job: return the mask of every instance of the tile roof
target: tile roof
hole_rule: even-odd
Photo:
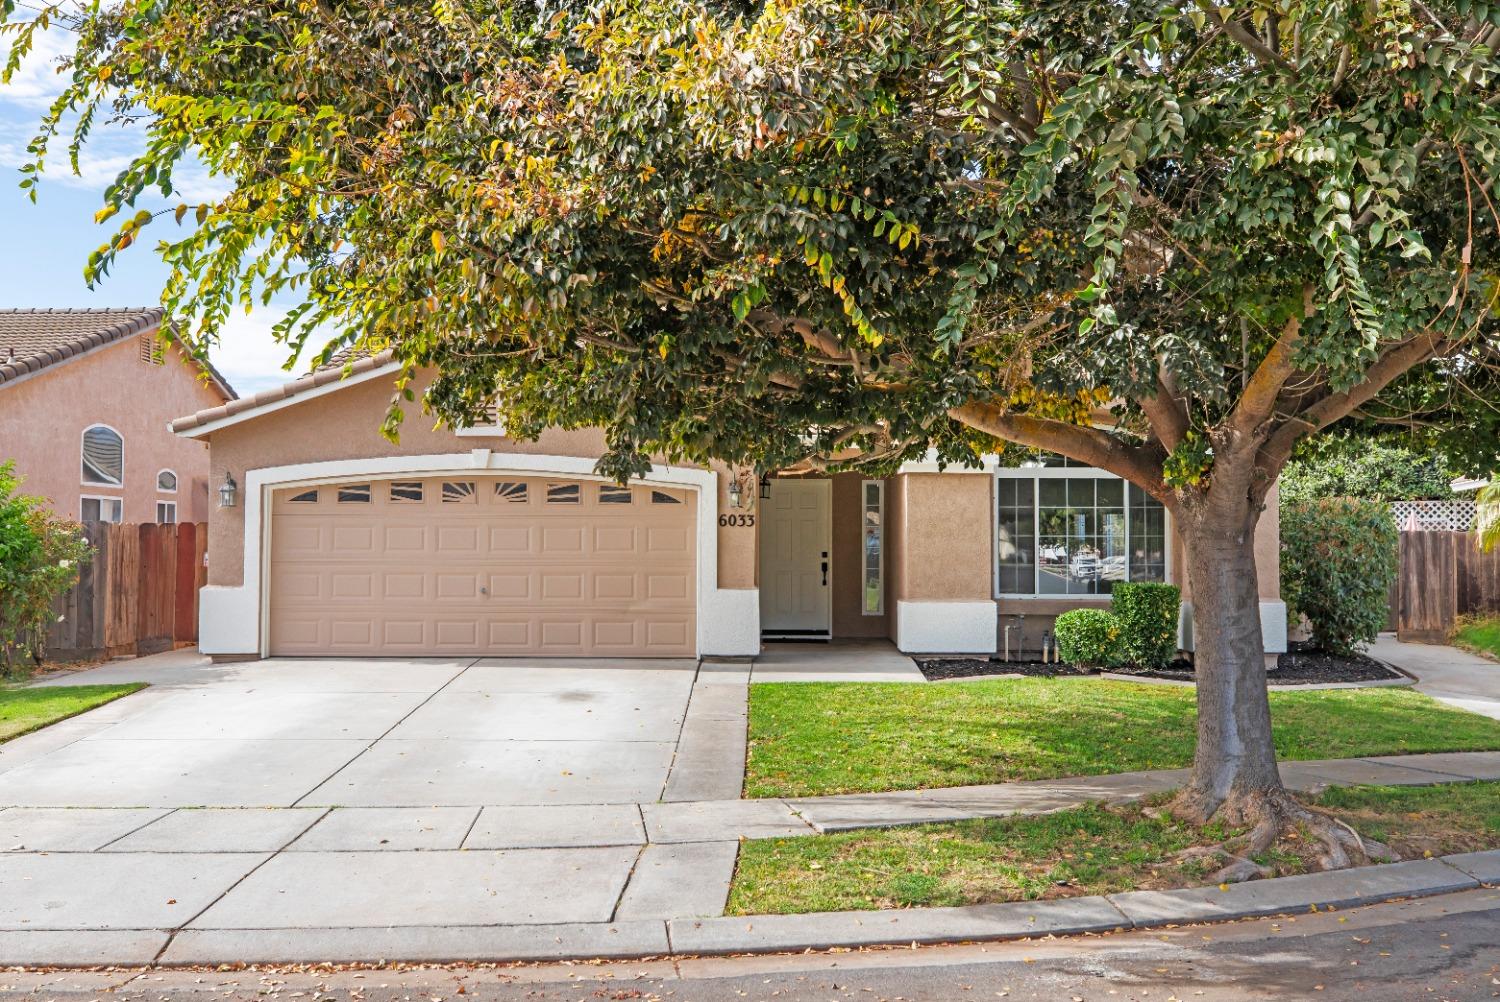
[[[188,415],[171,422],[170,427],[173,432],[181,434],[214,422],[272,405],[304,393],[385,367],[393,362],[393,353],[388,349],[372,355],[361,355],[348,351],[339,353],[327,364],[291,382]]]
[[[0,309],[0,386],[114,341],[156,330],[163,322],[163,310],[157,306],[127,308],[57,309]],[[234,399],[236,395],[225,379],[208,362],[202,361],[203,366],[226,398]]]

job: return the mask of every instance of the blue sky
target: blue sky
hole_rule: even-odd
[[[122,255],[109,276],[91,291],[84,282],[82,270],[89,253],[113,234],[112,224],[95,225],[93,215],[102,205],[102,193],[141,142],[140,130],[113,125],[96,127],[81,164],[81,176],[72,175],[62,148],[52,157],[34,205],[17,186],[22,177],[16,169],[26,160],[26,146],[48,104],[60,89],[54,59],[68,43],[66,32],[55,30],[42,36],[38,49],[9,86],[0,85],[0,228],[0,308],[141,306],[158,304],[167,270],[156,257],[151,233]],[[293,378],[282,369],[288,353],[270,337],[270,329],[284,312],[274,306],[234,316],[220,344],[210,353],[214,364],[243,395]],[[221,184],[200,169],[185,172],[177,178],[186,200],[198,202],[223,190]],[[5,59],[4,42],[0,42],[0,63]],[[172,225],[168,220],[152,226]]]

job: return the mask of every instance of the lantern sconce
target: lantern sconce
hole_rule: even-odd
[[[237,484],[230,472],[226,471],[225,480],[218,490],[220,507],[231,508],[236,506],[237,494]]]
[[[769,472],[762,472],[759,479],[759,495],[761,500],[769,500],[771,491]]]
[[[755,495],[752,486],[754,482],[754,470],[733,470],[731,475],[727,493],[729,506],[734,509],[753,508]]]

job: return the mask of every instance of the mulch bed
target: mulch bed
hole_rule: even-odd
[[[1022,661],[1014,660],[971,658],[939,658],[935,659],[913,659],[928,681],[1011,674],[1052,677],[1061,675],[1074,676],[1097,674],[1096,671],[1058,662],[1045,663],[1034,660]]]
[[[1362,654],[1347,657],[1335,656],[1314,648],[1306,642],[1291,642],[1291,650],[1279,656],[1277,667],[1268,672],[1268,682],[1277,685],[1305,685],[1335,683],[1362,683],[1400,679],[1406,677],[1383,663]],[[1093,670],[1058,662],[1046,663],[1038,661],[1006,661],[995,658],[938,658],[934,659],[914,659],[927,680],[932,681],[1007,674],[1054,677],[1098,674]],[[1116,673],[1141,677],[1193,682],[1195,677],[1191,661],[1179,658],[1169,669],[1155,671],[1115,669]]]

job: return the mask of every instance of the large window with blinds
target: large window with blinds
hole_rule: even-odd
[[[997,471],[995,485],[996,517],[996,594],[1003,597],[1046,597],[1076,595],[1108,595],[1118,581],[1167,581],[1169,535],[1164,507],[1138,488],[1109,473],[1054,456],[1037,459],[1033,465]]]

